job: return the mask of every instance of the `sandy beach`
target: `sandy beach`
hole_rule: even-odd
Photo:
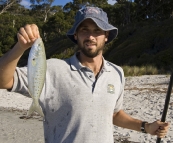
[[[37,116],[36,116],[33,118],[27,119],[23,119],[24,114],[25,116],[25,111],[21,111],[13,109],[12,108],[7,110],[8,109],[0,108],[0,126],[1,124],[0,131],[1,131],[0,138],[0,143],[43,143],[44,141],[43,134],[43,130],[42,121],[41,117]]]
[[[31,103],[32,99],[17,93],[11,93],[1,89],[0,92],[0,133],[1,131],[0,138],[0,143],[44,143],[44,139],[42,121],[43,120],[40,116],[36,115],[29,119],[24,118]],[[124,101],[123,109],[129,114],[136,118],[141,119],[145,121],[152,122],[158,119],[160,120],[162,113],[170,77],[169,75],[154,75],[150,76],[146,75],[145,76],[135,77],[127,77],[126,80],[125,90]],[[130,130],[125,129],[118,127],[114,127],[114,133],[115,143],[123,142],[126,143],[155,143],[157,138],[148,134],[145,134]],[[173,121],[173,91],[172,93],[166,120],[170,122]],[[162,143],[173,143],[173,124],[171,123],[170,129],[167,136],[163,140],[162,138]]]

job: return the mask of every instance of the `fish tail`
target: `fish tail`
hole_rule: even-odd
[[[36,102],[33,101],[28,112],[27,113],[27,117],[31,116],[31,114],[35,111],[43,117],[44,115],[42,109],[39,104],[40,103]]]

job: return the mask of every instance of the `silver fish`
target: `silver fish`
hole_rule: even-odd
[[[46,57],[45,50],[43,42],[41,38],[38,38],[34,43],[31,48],[29,55],[28,62],[27,70],[28,84],[29,93],[33,100],[33,101],[27,114],[27,116],[31,116],[31,114],[35,111],[41,115],[41,116],[45,116],[44,115],[40,106],[39,103],[40,94],[41,94],[43,88],[46,75],[46,67],[47,69],[46,61]]]

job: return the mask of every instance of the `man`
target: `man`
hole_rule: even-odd
[[[104,45],[113,40],[117,34],[117,28],[109,24],[106,13],[102,9],[95,7],[85,7],[77,12],[75,19],[75,22],[71,30],[66,34],[70,39],[77,44],[80,50],[73,56],[66,60],[51,59],[47,60],[47,71],[45,84],[40,99],[40,104],[43,110],[45,118],[44,123],[44,127],[45,143],[113,143],[113,129],[112,131],[113,124],[125,128],[131,129],[148,133],[152,135],[156,135],[161,138],[165,136],[169,127],[168,123],[163,123],[159,121],[156,121],[152,123],[148,123],[131,117],[122,110],[122,106],[125,80],[124,79],[123,70],[118,66],[107,61],[102,57]],[[27,92],[27,67],[21,68],[16,67],[18,61],[25,50],[32,46],[33,43],[40,35],[37,27],[34,23],[21,28],[20,29],[17,35],[18,41],[12,50],[0,59],[0,68],[1,72],[0,79],[0,88],[10,89],[11,91],[22,92]]]

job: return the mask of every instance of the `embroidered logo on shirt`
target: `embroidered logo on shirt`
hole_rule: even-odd
[[[107,88],[107,92],[113,94],[115,93],[115,90],[114,85],[110,84],[108,84]]]

